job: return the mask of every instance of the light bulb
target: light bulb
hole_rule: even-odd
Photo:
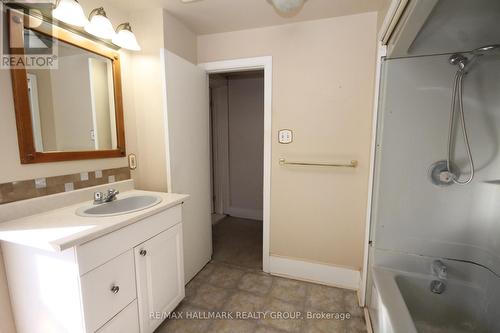
[[[52,16],[56,19],[65,23],[75,26],[82,27],[90,23],[85,15],[83,10],[78,1],[74,0],[59,0],[59,1],[56,7],[52,12]]]
[[[136,38],[132,31],[131,27],[129,23],[122,23],[117,27],[115,36],[113,37],[112,42],[116,45],[122,48],[130,50],[137,51],[141,50]]]
[[[303,5],[306,0],[271,0],[272,4],[274,5],[277,10],[286,13],[291,12],[297,9]]]
[[[93,9],[89,16],[90,23],[84,27],[84,30],[93,35],[100,38],[105,39],[111,39],[115,36],[115,32],[112,25],[110,21],[107,17],[103,7]]]

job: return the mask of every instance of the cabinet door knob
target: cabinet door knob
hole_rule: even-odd
[[[140,250],[139,254],[142,256],[146,256],[147,255],[147,251],[145,249],[141,249],[143,250]]]
[[[111,290],[112,293],[116,294],[118,293],[120,289],[119,286],[113,285],[110,290]]]

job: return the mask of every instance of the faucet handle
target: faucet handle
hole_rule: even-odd
[[[103,193],[98,191],[97,191],[95,192],[94,193],[94,202],[101,202],[103,199]]]
[[[447,266],[440,260],[434,260],[432,264],[432,269],[434,274],[437,275],[438,278],[442,280],[446,280],[447,278]]]
[[[112,194],[110,195],[115,194],[113,195],[119,194],[119,191],[115,189],[111,188],[107,190],[108,194]]]

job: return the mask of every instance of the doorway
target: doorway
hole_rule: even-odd
[[[210,152],[209,74],[260,70],[264,70],[264,125],[262,223],[262,271],[269,272],[270,253],[269,248],[271,169],[271,117],[272,95],[272,60],[270,56],[219,61],[196,65],[167,50],[162,49],[163,79],[164,90],[163,103],[165,111],[166,170],[167,192],[189,193],[190,197],[183,205],[183,235],[185,280],[190,281],[212,258],[211,205],[210,162],[211,156]]]
[[[242,72],[250,72],[245,74],[254,75],[258,73],[262,76],[263,92],[263,114],[261,131],[263,143],[261,165],[263,166],[262,171],[262,177],[259,183],[262,189],[262,229],[253,229],[253,235],[247,239],[255,249],[255,244],[260,244],[259,249],[255,251],[257,255],[261,254],[262,259],[259,268],[266,272],[270,272],[269,265],[270,258],[269,243],[270,216],[271,176],[271,120],[272,98],[272,57],[267,57],[247,58],[206,63],[198,65],[210,75],[215,74],[226,76],[233,74],[242,74]],[[224,211],[224,202],[229,204],[230,200],[227,198],[220,200],[217,199],[213,200],[212,211],[217,212],[216,207],[220,215],[225,216],[228,210]],[[229,222],[238,222],[229,220],[227,230],[237,230],[243,223],[235,224]],[[227,234],[224,228],[220,228],[219,233],[222,237]],[[249,211],[243,211],[249,221],[248,217],[257,217],[248,213]],[[212,182],[212,186],[216,183],[215,188],[220,184],[218,181]],[[229,209],[230,213],[235,214],[234,210]],[[243,210],[237,210],[236,214],[241,213]],[[224,193],[221,197],[220,193],[218,198],[224,198]],[[214,220],[217,221],[220,217],[216,216]],[[226,174],[229,175],[230,165]],[[248,231],[247,235],[251,235],[252,232]],[[226,190],[226,196],[230,192]],[[257,241],[251,241],[251,239],[257,239]],[[252,223],[251,227],[257,226]],[[243,228],[242,234],[246,231]],[[212,172],[216,168],[212,167]],[[227,247],[232,247],[229,243]],[[228,147],[227,152],[231,151]],[[225,165],[229,165],[228,161]],[[215,257],[217,255],[214,250]]]
[[[224,263],[262,270],[262,242],[264,158],[264,70],[248,71],[211,74],[209,78],[211,139],[211,178],[213,238],[213,260]]]

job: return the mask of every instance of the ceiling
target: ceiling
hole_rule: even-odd
[[[300,12],[290,17],[284,17],[277,12],[267,0],[202,0],[190,3],[184,4],[179,0],[107,0],[114,6],[128,12],[151,8],[164,8],[183,22],[194,32],[198,34],[207,34],[232,31],[255,28],[332,17],[349,15],[372,11],[377,11],[386,5],[389,0],[308,0]]]

